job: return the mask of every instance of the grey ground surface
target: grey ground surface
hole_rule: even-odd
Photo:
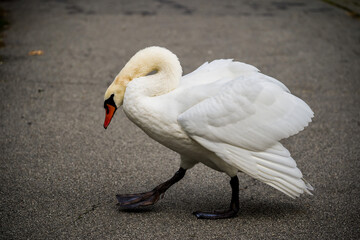
[[[344,11],[320,1],[189,1],[169,0],[147,1],[38,1],[2,1],[0,6],[8,12],[10,27],[5,33],[5,47],[0,49],[1,143],[0,185],[1,195],[0,207],[1,239],[204,239],[360,239],[359,221],[360,119],[359,111],[360,41],[360,20],[351,17]],[[221,58],[232,58],[255,65],[264,73],[281,80],[291,91],[309,104],[315,113],[313,121],[305,131],[283,142],[297,162],[305,177],[315,188],[314,195],[292,200],[276,190],[243,174],[239,174],[241,210],[237,218],[217,221],[197,220],[191,213],[197,210],[210,210],[227,207],[230,200],[229,177],[199,164],[189,172],[183,180],[170,189],[157,205],[138,211],[119,211],[114,194],[146,191],[172,176],[178,168],[179,156],[146,136],[119,111],[108,129],[103,129],[103,94],[119,70],[136,51],[150,45],[160,45],[168,48],[178,55],[185,73],[191,72],[205,61]],[[42,56],[28,56],[30,50],[44,50]]]

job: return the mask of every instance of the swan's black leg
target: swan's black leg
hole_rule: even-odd
[[[118,201],[118,205],[125,208],[134,208],[144,206],[152,205],[156,203],[163,196],[167,189],[171,187],[172,185],[181,180],[184,176],[186,172],[186,169],[182,168],[180,168],[174,175],[172,178],[156,187],[151,191],[143,193],[135,194],[127,194],[119,195],[121,194],[116,195]]]
[[[232,190],[232,196],[231,200],[230,209],[224,211],[206,212],[199,212],[201,211],[194,212],[194,215],[199,219],[219,219],[235,217],[237,214],[239,210],[239,181],[237,176],[233,176],[235,177],[232,177],[230,183]]]

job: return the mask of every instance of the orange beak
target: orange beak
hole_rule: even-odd
[[[110,123],[111,120],[116,110],[117,109],[113,106],[108,104],[106,104],[106,114],[104,124],[104,128],[106,129]]]

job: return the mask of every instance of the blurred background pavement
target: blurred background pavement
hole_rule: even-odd
[[[280,0],[232,1],[159,0],[149,1],[119,1],[16,0],[0,2],[2,25],[8,25],[1,35],[3,43],[0,52],[1,133],[0,192],[0,239],[265,239],[359,239],[360,233],[359,211],[360,129],[359,93],[360,59],[360,23],[355,5],[352,11],[321,1]],[[274,189],[240,173],[240,212],[238,218],[214,221],[198,220],[190,213],[197,210],[210,210],[228,207],[231,194],[227,176],[198,164],[185,178],[168,191],[164,199],[154,206],[138,211],[119,211],[114,194],[146,191],[172,176],[178,168],[179,156],[151,139],[127,119],[122,110],[118,111],[109,128],[105,131],[102,126],[104,117],[103,94],[118,72],[136,51],[151,45],[164,46],[178,55],[185,73],[190,73],[204,62],[220,58],[231,58],[254,65],[264,73],[280,80],[295,94],[309,104],[315,113],[314,121],[303,132],[283,142],[297,162],[305,177],[315,188],[314,196],[306,196],[293,200]]]

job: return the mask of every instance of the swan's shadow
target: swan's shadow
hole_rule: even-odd
[[[240,202],[240,210],[237,217],[244,218],[275,218],[295,215],[297,216],[308,215],[310,211],[308,207],[300,204],[284,202],[274,202],[258,201],[256,202],[248,200],[250,201],[246,201]],[[161,211],[161,203],[151,206],[142,207],[134,208],[124,208],[117,206],[118,212],[131,213],[135,214],[138,213],[146,213],[157,212]],[[176,204],[176,208],[182,211],[187,211],[192,212],[197,209],[197,207],[186,205],[181,206],[181,205]],[[169,204],[165,204],[163,207],[163,211],[168,211],[169,209],[174,207],[169,206]],[[200,209],[203,210],[212,210],[210,209]],[[223,209],[227,209],[224,206]]]
[[[131,213],[141,213],[154,212],[157,211],[153,208],[156,208],[156,205],[144,206],[137,207],[133,208],[128,208],[120,206],[118,203],[115,205],[116,209],[120,212]]]
[[[272,218],[288,216],[295,216],[308,215],[310,211],[309,207],[303,203],[293,202],[269,201],[265,200],[245,199],[240,200],[240,207],[238,217],[255,218]],[[200,198],[195,202],[185,200],[181,203],[176,206],[183,211],[187,211],[202,210],[207,211],[220,210],[224,210],[228,208],[228,203],[224,202],[219,203],[215,198],[208,199],[204,198]],[[201,206],[197,203],[199,202],[207,203]]]
[[[308,214],[309,210],[306,206],[293,203],[281,202],[260,202],[247,201],[243,202],[240,202],[240,210],[238,215],[244,217],[246,216],[249,217],[261,218],[266,217],[279,217],[289,215],[303,215]]]

